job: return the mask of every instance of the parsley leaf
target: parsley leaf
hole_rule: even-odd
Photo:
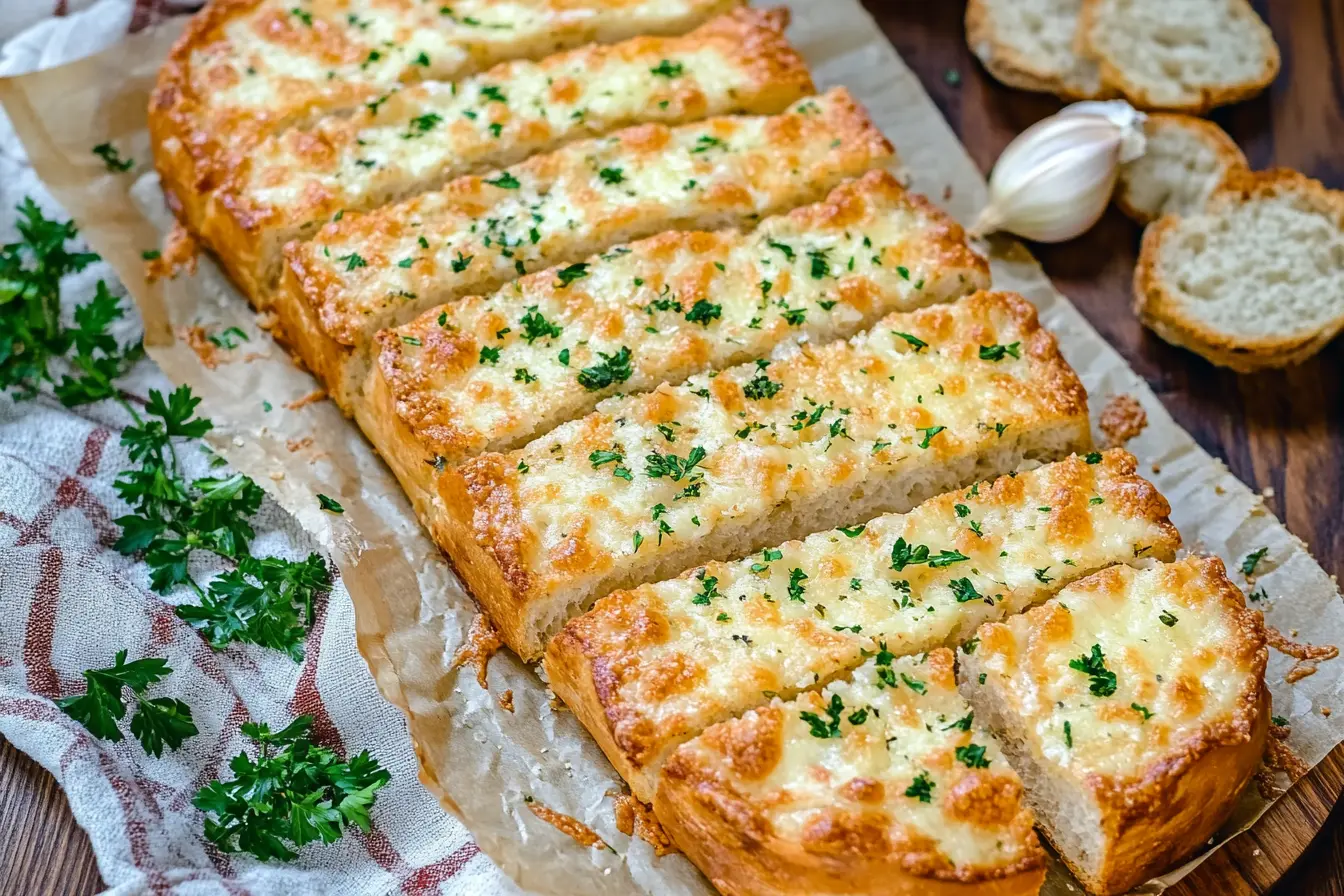
[[[1010,356],[1016,359],[1021,357],[1020,352],[1020,342],[1016,342],[1006,345],[999,344],[987,345],[980,345],[979,350],[979,359],[990,361],[1000,361],[1006,356]]]
[[[598,352],[601,360],[599,364],[583,368],[577,376],[578,382],[588,391],[599,390],[628,380],[633,372],[631,365],[631,350],[623,345],[619,351],[613,354]]]
[[[824,739],[837,738],[841,737],[840,722],[845,707],[839,694],[832,693],[830,704],[824,708],[828,719],[823,720],[818,714],[806,711],[800,712],[800,718],[810,726],[810,734],[815,737]]]
[[[1261,560],[1265,557],[1268,551],[1268,547],[1262,547],[1257,550],[1250,553],[1243,559],[1240,568],[1243,574],[1247,576],[1252,576]]]
[[[699,323],[707,327],[711,321],[721,317],[722,305],[713,304],[704,299],[698,299],[690,310],[685,315],[686,320],[693,323]]]
[[[1090,653],[1069,661],[1069,668],[1085,673],[1090,676],[1090,693],[1095,696],[1107,697],[1114,694],[1117,687],[1117,678],[1115,673],[1106,668],[1104,655],[1099,645],[1094,643]]]
[[[568,286],[575,281],[588,275],[588,264],[583,262],[579,262],[560,269],[556,272],[558,280],[554,287],[558,288],[563,288]]]
[[[148,754],[161,756],[165,747],[175,750],[189,737],[198,733],[188,705],[174,698],[145,698],[147,688],[163,680],[172,672],[164,659],[149,657],[126,663],[127,650],[119,650],[111,668],[85,670],[82,674],[86,684],[85,694],[62,697],[56,701],[58,707],[97,737],[119,743],[124,736],[116,723],[127,714],[122,691],[130,690],[136,703],[136,710],[130,721],[130,729]]]
[[[985,746],[972,743],[964,746],[957,747],[954,753],[955,759],[970,768],[986,768],[990,765],[990,761],[984,758]]]
[[[652,74],[663,77],[670,78],[680,77],[683,72],[683,65],[679,62],[672,62],[666,59],[662,59],[658,66],[649,69]]]
[[[521,335],[530,345],[538,339],[543,338],[555,338],[561,335],[562,327],[549,321],[538,310],[538,305],[527,306],[526,312],[520,322],[522,329]]]
[[[912,782],[903,793],[906,797],[917,799],[921,802],[927,803],[931,802],[932,791],[936,785],[928,776],[927,772],[922,771]]]
[[[211,782],[197,792],[191,803],[206,814],[205,837],[224,852],[245,852],[263,860],[296,858],[298,848],[315,841],[334,843],[350,825],[369,831],[369,812],[379,790],[387,784],[391,776],[365,751],[343,762],[333,750],[313,744],[308,738],[313,721],[312,716],[301,716],[282,730],[273,733],[265,723],[244,723],[242,733],[260,746],[255,760],[243,751],[228,763],[235,779]]]

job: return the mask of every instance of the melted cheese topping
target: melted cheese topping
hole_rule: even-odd
[[[513,162],[580,136],[592,136],[641,121],[678,122],[741,111],[774,113],[810,91],[810,80],[801,60],[782,37],[782,19],[755,11],[744,10],[712,22],[683,38],[642,37],[609,47],[589,47],[534,62],[514,61],[459,83],[428,82],[376,98],[349,117],[326,117],[309,130],[288,130],[270,138],[250,153],[230,205],[267,218],[292,236],[300,224],[329,217],[338,210],[365,210],[394,197],[433,188],[450,177]]]
[[[908,195],[889,173],[877,171],[834,191],[826,201],[765,222],[752,233],[668,233],[587,261],[586,275],[567,285],[559,282],[555,268],[522,278],[489,297],[466,299],[430,310],[408,325],[380,334],[380,363],[397,402],[397,411],[422,440],[426,459],[438,455],[453,463],[483,450],[506,450],[589,411],[607,394],[648,390],[663,382],[678,383],[692,373],[762,356],[785,341],[825,341],[851,335],[884,314],[958,297],[989,284],[985,264],[963,244],[959,228],[921,198]],[[582,371],[626,350],[633,358],[627,380],[594,383]]]
[[[841,836],[856,858],[889,858],[915,875],[1006,868],[1025,870],[1038,866],[1042,857],[1030,814],[1021,801],[1022,786],[992,735],[975,724],[971,710],[956,691],[951,652],[942,649],[926,656],[894,659],[889,655],[877,655],[844,681],[717,726],[677,751],[678,772],[713,781],[712,789],[726,791],[747,806],[775,837],[810,852]],[[762,754],[776,760],[768,770],[762,767]]]
[[[734,5],[723,0],[459,0],[448,4],[396,2],[392,0],[351,0],[337,4],[320,4],[305,0],[265,0],[225,20],[218,32],[195,46],[189,58],[191,91],[209,107],[208,116],[218,122],[241,118],[282,123],[301,119],[316,110],[352,105],[403,81],[453,78],[509,58],[532,57],[593,40],[612,41],[643,33],[676,33]]]
[[[1142,777],[1147,766],[1209,734],[1212,727],[1255,709],[1245,701],[1255,699],[1265,663],[1263,631],[1216,559],[1194,557],[1142,570],[1116,567],[1075,583],[1046,604],[1020,616],[981,628],[979,670],[987,674],[984,687],[992,688],[1025,725],[1024,736],[1037,757],[1081,781],[1093,774]]]
[[[890,147],[845,90],[838,88],[822,97],[807,99],[780,116],[721,118],[671,129],[658,125],[638,126],[605,138],[579,142],[488,176],[460,178],[441,190],[364,215],[347,215],[323,228],[312,243],[289,246],[286,251],[306,303],[318,309],[330,336],[348,344],[360,344],[393,318],[481,289],[492,289],[534,268],[577,259],[617,242],[679,227],[736,223],[820,197],[843,178],[864,171],[888,155]],[[566,277],[582,277],[583,268],[572,268]]]
[[[1001,293],[980,293],[956,303],[889,317],[851,341],[785,349],[774,362],[741,365],[636,397],[607,400],[594,412],[503,458],[515,493],[522,540],[516,547],[536,594],[594,579],[618,564],[635,567],[654,563],[659,555],[713,535],[721,526],[766,518],[787,502],[797,503],[908,473],[928,465],[991,452],[1002,440],[1075,421],[1083,412],[1080,387],[1023,300]],[[466,479],[501,466],[497,455],[485,455],[458,468]],[[590,376],[620,375],[610,358]]]
[[[1018,612],[1045,599],[1073,579],[1138,556],[1170,557],[1179,540],[1166,517],[1169,508],[1151,484],[1134,475],[1135,460],[1121,450],[1073,458],[927,501],[908,514],[882,516],[862,526],[819,533],[734,563],[712,563],[691,575],[613,595],[569,626],[583,635],[590,663],[614,671],[611,695],[603,704],[619,745],[629,749],[637,765],[644,758],[656,764],[674,745],[718,720],[739,713],[776,693],[787,696],[844,672],[881,647],[899,656],[963,642],[980,623]],[[909,557],[923,546],[933,561],[916,562]]]

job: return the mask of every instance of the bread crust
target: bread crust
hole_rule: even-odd
[[[450,179],[512,164],[575,139],[589,138],[648,120],[676,125],[715,114],[775,114],[813,90],[805,63],[784,37],[788,10],[743,8],[712,20],[682,37],[641,36],[615,44],[590,46],[547,57],[537,63],[521,60],[502,63],[443,92],[443,82],[384,95],[379,102],[348,115],[328,116],[303,129],[289,129],[249,143],[249,153],[237,153],[206,200],[198,223],[202,239],[218,255],[231,277],[260,309],[269,304],[284,242],[309,236],[338,214],[367,211],[393,200],[440,187]],[[655,79],[647,95],[626,91],[627,107],[592,110],[576,119],[559,111],[560,97],[568,90],[582,100],[584,85],[571,76],[576,70],[618,84],[636,61],[651,70],[663,59],[693,56],[698,59],[714,53],[731,76],[690,66],[680,78]],[[489,84],[514,104],[485,101],[481,110],[461,107],[478,82]],[[520,78],[526,85],[550,83],[545,90],[553,101],[533,115],[528,99],[515,95]],[[416,121],[432,129],[423,139],[396,138],[389,150],[375,136],[393,129],[415,134]],[[374,169],[351,168],[352,158],[361,153],[390,156]],[[272,191],[279,180],[294,182],[287,192],[277,195]],[[486,130],[484,121],[497,114],[497,131]],[[427,163],[427,151],[438,157],[438,164]]]
[[[1112,0],[1084,0],[1080,18],[1078,47],[1080,53],[1095,60],[1099,68],[1103,87],[1117,92],[1134,105],[1144,110],[1163,110],[1201,116],[1215,107],[1235,103],[1256,96],[1272,83],[1279,71],[1281,63],[1280,51],[1269,29],[1246,0],[1226,0],[1235,9],[1234,15],[1255,21],[1265,62],[1256,76],[1244,82],[1219,85],[1213,84],[1200,87],[1197,93],[1183,102],[1166,102],[1127,76],[1122,66],[1100,49],[1092,36],[1097,31],[1108,27],[1103,17],[1103,5]]]
[[[783,739],[784,713],[794,705],[776,703],[711,729],[693,744],[685,745],[672,756],[659,780],[654,809],[665,830],[725,896],[799,896],[819,894],[926,896],[1034,896],[1044,881],[1045,859],[1031,832],[1031,814],[1017,802],[1021,786],[1014,774],[962,770],[959,785],[982,810],[995,805],[997,828],[983,835],[1020,839],[1020,858],[997,866],[956,865],[927,833],[901,816],[904,798],[891,789],[907,782],[862,777],[830,785],[858,795],[843,806],[798,807],[812,816],[799,837],[779,833],[770,819],[775,797],[785,797],[787,784],[755,796],[739,786],[763,779],[787,762],[796,745]],[[929,654],[920,674],[934,691],[954,689],[952,652],[940,649]],[[957,775],[959,766],[952,762],[948,774]],[[854,748],[864,749],[856,737]]]
[[[644,454],[669,449],[654,425],[686,415],[689,425],[709,414],[695,439],[715,447],[703,457],[705,470],[733,469],[733,475],[707,486],[708,497],[732,504],[722,532],[763,530],[761,547],[797,536],[793,515],[806,502],[811,530],[849,523],[849,513],[869,516],[910,506],[888,506],[875,487],[942,456],[971,479],[983,453],[1021,450],[1048,460],[1088,446],[1085,392],[1049,333],[1040,328],[1033,305],[1011,293],[978,293],[955,303],[891,316],[853,341],[796,349],[768,369],[784,387],[769,400],[744,403],[743,386],[760,372],[752,363],[643,395],[613,401],[511,454],[483,454],[445,472],[439,482],[450,532],[448,550],[471,556],[464,573],[478,600],[490,611],[510,646],[527,659],[538,657],[543,647],[532,616],[560,600],[575,611],[610,590],[661,578],[714,557],[700,555],[707,533],[722,530],[693,524],[688,503],[677,503],[678,480],[640,474],[620,483],[605,462],[589,467],[592,451],[606,451],[619,442],[637,470]],[[932,401],[920,402],[913,393],[930,377],[958,373],[957,388],[978,390],[974,404],[938,403],[949,426],[943,441],[924,448],[903,441],[872,450],[891,431],[886,420],[913,419],[931,427]],[[848,416],[845,447],[811,439],[792,409],[805,403],[804,394],[820,408],[829,400],[862,408],[862,416]],[[1020,346],[1019,369],[971,359],[983,342],[999,337]],[[863,377],[842,386],[849,365],[882,371],[897,362],[912,371],[881,390]],[[692,537],[654,542],[659,530],[648,525],[648,506],[659,502]],[[766,456],[731,429],[747,421],[760,414],[773,446]],[[900,360],[914,354],[892,331],[924,333],[925,341],[945,346],[916,360]],[[1002,432],[978,419],[988,405],[999,409]],[[632,552],[629,538],[642,524],[649,532]],[[848,388],[864,389],[866,406],[854,400]],[[601,505],[603,512],[589,516],[583,508]],[[753,413],[744,420],[734,411],[741,406]],[[619,510],[607,493],[620,496]]]
[[[378,332],[374,368],[355,416],[383,421],[364,429],[383,454],[408,453],[452,466],[484,451],[511,451],[563,422],[582,416],[613,392],[634,393],[684,381],[687,376],[765,356],[783,343],[848,338],[889,313],[954,299],[989,285],[988,263],[967,247],[961,227],[923,197],[908,193],[888,171],[876,170],[834,189],[823,201],[763,221],[753,232],[669,232],[630,244],[622,254],[589,256],[585,279],[567,286],[553,268],[523,277],[490,296],[467,298],[428,310],[404,326]],[[629,380],[598,389],[585,388],[575,377],[580,370],[624,345],[638,358]],[[836,258],[857,257],[857,264],[830,280],[807,277],[805,246],[827,244]],[[762,279],[771,279],[771,300],[809,309],[805,320],[797,326],[760,309]],[[520,322],[533,312],[561,331],[542,338],[526,333]],[[685,318],[699,302],[713,302],[717,318],[694,324]],[[793,246],[800,262],[789,266],[768,246],[771,240]],[[501,347],[503,355],[490,367],[477,363],[482,346]],[[555,360],[561,349],[571,353],[567,366]]]
[[[286,327],[304,330],[312,338],[295,343],[347,414],[358,395],[375,332],[443,302],[497,288],[523,271],[577,260],[618,243],[671,229],[737,226],[804,202],[820,200],[833,186],[890,158],[893,149],[848,91],[838,88],[774,116],[726,116],[671,128],[655,124],[640,125],[531,158],[496,175],[461,177],[437,191],[365,214],[348,215],[324,226],[311,243],[290,243],[275,307]],[[660,158],[705,167],[693,191],[685,191],[677,180],[675,199],[667,196],[667,182],[654,177],[642,191],[616,191],[593,175],[594,157],[630,172],[655,166]],[[529,229],[527,216],[517,217],[518,196],[536,194],[526,207],[544,219]],[[727,142],[739,136],[741,149]]]
[[[1231,173],[1249,170],[1248,162],[1237,143],[1218,125],[1205,119],[1179,113],[1168,113],[1156,112],[1148,115],[1144,128],[1150,138],[1160,130],[1169,128],[1193,132],[1217,159],[1217,164],[1223,173],[1214,187],[1220,186]],[[1114,197],[1115,204],[1129,217],[1141,224],[1148,224],[1160,217],[1149,214],[1135,205],[1130,196],[1129,180],[1126,176],[1126,166],[1122,166]]]
[[[798,564],[808,575],[808,595],[824,594],[825,618],[816,617],[814,605],[761,601],[759,591],[781,592],[759,554],[733,563],[711,563],[668,582],[615,592],[566,625],[546,647],[546,671],[551,687],[588,729],[639,799],[651,799],[660,765],[675,747],[719,720],[767,702],[769,693],[788,699],[817,680],[823,684],[855,667],[882,642],[899,655],[959,644],[983,619],[1016,612],[1044,600],[1075,577],[1136,557],[1171,559],[1181,540],[1168,518],[1170,507],[1153,485],[1135,474],[1136,460],[1125,451],[1101,453],[1093,465],[1078,455],[1034,470],[928,500],[907,514],[878,517],[853,537],[825,531],[779,547],[779,569]],[[883,578],[886,558],[899,531],[911,542],[953,546],[971,556],[971,573],[956,563],[945,572],[912,570]],[[980,601],[957,603],[938,599],[936,590],[962,575],[998,583],[997,611]],[[1050,547],[1073,561],[1067,565],[1023,539],[1009,543],[1012,521],[1036,512],[1044,502],[1052,506],[1050,522],[1039,531]],[[947,632],[893,604],[891,581],[902,576]],[[717,605],[695,608],[692,598],[704,575],[714,577],[732,616],[731,624],[712,622]],[[968,528],[966,520],[984,524],[981,536]],[[846,582],[859,575],[860,590]],[[746,634],[748,645],[731,640]]]
[[[408,35],[442,25],[441,42],[457,51],[426,64],[407,58],[387,71],[364,71],[371,48],[356,23],[347,23],[345,15],[297,17],[283,0],[211,0],[189,23],[161,68],[148,112],[150,135],[166,198],[181,222],[199,236],[210,194],[255,142],[276,129],[311,119],[317,113],[351,108],[402,82],[457,77],[507,58],[534,58],[592,41],[607,43],[642,33],[680,33],[739,5],[738,0],[689,0],[671,15],[645,11],[632,15],[631,4],[612,0],[593,0],[589,5],[598,15],[584,15],[585,9],[563,0],[540,0],[539,14],[550,18],[546,28],[503,44],[492,35],[482,37],[464,33],[451,17],[445,20],[429,14],[438,8],[385,10]],[[235,84],[249,50],[235,46],[226,35],[228,25],[251,18],[247,31],[264,43],[341,71],[341,77],[323,80],[294,77],[268,68],[258,74],[267,80],[276,95],[270,105],[232,105],[218,96],[221,88]],[[197,55],[212,60],[206,71],[194,70]]]
[[[1103,858],[1096,870],[1081,866],[1067,849],[1059,849],[1060,855],[1091,893],[1104,896],[1124,893],[1203,846],[1225,820],[1261,762],[1270,721],[1270,696],[1264,677],[1268,656],[1262,614],[1247,608],[1242,592],[1228,579],[1221,559],[1196,555],[1140,573],[1117,566],[1080,580],[1052,601],[1025,614],[1026,641],[1013,640],[1002,623],[982,627],[975,664],[984,664],[987,652],[1010,657],[1027,648],[1035,656],[1070,627],[1066,618],[1090,592],[1140,602],[1147,616],[1156,616],[1146,592],[1129,592],[1129,583],[1143,576],[1160,576],[1161,586],[1187,606],[1208,605],[1225,620],[1229,633],[1218,640],[1217,651],[1235,665],[1240,676],[1230,712],[1198,724],[1196,730],[1173,733],[1179,740],[1156,750],[1141,766],[1117,774],[1084,767],[1064,772],[1051,765],[1044,773],[1069,775],[1069,785],[1084,788],[1100,810]],[[1036,718],[1014,721],[1028,727],[1018,737],[1039,738],[1043,723]],[[975,692],[976,667],[962,670],[963,693]],[[1177,608],[1176,625],[1206,622]],[[1046,822],[1041,829],[1058,849],[1062,844]],[[1123,652],[1112,645],[1107,660],[1123,662]],[[1018,674],[1037,675],[1036,664],[1022,660],[1031,670]],[[1165,674],[1176,675],[1176,668],[1162,667]],[[1040,747],[1033,742],[1027,747],[1038,754]]]
[[[1048,93],[1070,100],[1104,99],[1115,95],[1115,91],[1104,89],[1097,72],[1073,71],[1073,78],[1041,65],[1037,58],[1002,39],[994,18],[994,0],[968,0],[965,17],[968,47],[995,79],[1008,86],[1029,91]],[[1095,69],[1090,60],[1078,56],[1076,66]],[[1085,83],[1094,79],[1096,84]]]
[[[1344,311],[1315,332],[1292,338],[1267,334],[1255,340],[1227,335],[1185,310],[1185,300],[1170,286],[1161,266],[1162,241],[1177,230],[1183,219],[1177,214],[1168,214],[1149,226],[1144,233],[1133,282],[1134,308],[1141,322],[1166,341],[1194,352],[1212,363],[1246,373],[1298,364],[1317,353],[1344,329]],[[1231,205],[1249,203],[1287,192],[1303,197],[1332,222],[1337,229],[1344,230],[1344,192],[1329,190],[1319,182],[1287,168],[1256,172],[1236,169],[1211,196],[1204,213],[1215,214]]]

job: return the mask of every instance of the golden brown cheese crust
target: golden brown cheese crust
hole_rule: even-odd
[[[734,0],[462,0],[449,6],[381,0],[358,0],[327,6],[285,0],[213,0],[191,20],[162,67],[150,102],[149,125],[156,162],[170,206],[184,223],[198,232],[209,194],[257,141],[274,130],[306,121],[320,112],[352,108],[401,83],[459,77],[511,58],[533,58],[591,42],[607,43],[641,34],[678,34],[738,5]]]
[[[311,337],[297,344],[302,356],[347,410],[357,397],[369,345],[378,328],[403,322],[426,308],[472,293],[491,290],[529,270],[578,259],[617,243],[670,229],[734,226],[821,197],[838,183],[889,158],[892,148],[847,91],[840,89],[803,101],[779,116],[718,118],[674,128],[651,124],[626,129],[608,137],[574,143],[491,175],[463,177],[434,192],[366,214],[347,215],[323,228],[311,243],[290,244],[276,308],[287,330],[301,331]]]
[[[1146,569],[1113,567],[1071,584],[1053,600],[1018,617],[980,627],[980,646],[963,679],[966,690],[989,689],[1009,706],[1020,729],[1012,733],[1045,769],[1089,793],[1099,808],[1104,855],[1094,872],[1066,860],[1093,893],[1118,894],[1157,874],[1202,845],[1223,822],[1261,761],[1269,722],[1269,693],[1264,680],[1267,651],[1262,615],[1247,608],[1241,591],[1228,580],[1220,559],[1196,556]],[[1115,679],[1111,693],[1098,693],[1089,673],[1067,663],[1074,654],[1087,658],[1095,644]],[[983,686],[969,679],[978,672],[988,673]]]
[[[742,9],[709,22],[684,37],[643,36],[608,46],[589,46],[536,61],[514,60],[452,85],[433,81],[387,93],[349,114],[325,117],[309,127],[285,130],[257,142],[231,169],[213,195],[200,229],[203,237],[220,256],[233,278],[260,308],[268,304],[284,242],[308,235],[335,215],[360,211],[438,187],[451,178],[516,162],[567,142],[647,121],[677,124],[717,114],[775,114],[813,90],[805,64],[783,36],[788,11]]]
[[[1019,463],[1021,455],[988,461],[1002,451],[1064,455],[1088,444],[1085,392],[1028,302],[1012,294],[982,292],[954,303],[887,317],[871,330],[847,342],[788,349],[764,371],[776,388],[770,397],[747,388],[763,371],[751,363],[636,397],[608,400],[595,411],[510,454],[484,454],[444,473],[439,482],[446,547],[517,653],[533,659],[541,650],[535,614],[554,600],[582,606],[603,593],[715,559],[701,554],[705,538],[775,538],[732,548],[740,553],[794,537],[804,523],[788,516],[805,512],[810,529],[846,524],[883,512],[906,509],[929,494],[925,470],[945,478],[950,467],[973,481],[977,464]],[[887,496],[881,487],[917,476],[910,492]]]
[[[675,752],[660,779],[654,808],[667,832],[723,894],[728,896],[802,894],[1000,895],[1037,893],[1044,878],[1044,855],[1032,830],[1032,817],[1021,801],[1022,783],[956,692],[951,651],[938,649],[924,658],[877,657],[855,672],[852,680],[771,705],[716,726]]]
[[[1073,579],[1136,557],[1170,559],[1180,543],[1165,500],[1150,483],[1135,474],[1135,458],[1121,450],[1072,458],[929,500],[907,514],[883,516],[855,529],[819,533],[734,563],[711,563],[673,580],[608,595],[587,613],[570,621],[546,648],[547,677],[553,689],[586,725],[639,797],[650,799],[659,766],[673,748],[713,723],[765,702],[773,693],[785,698],[850,670],[882,645],[898,656],[963,643],[983,621],[1016,613],[1045,599]],[[914,562],[897,570],[892,559],[897,537],[911,546],[926,545],[934,555],[951,550],[965,558],[936,567]],[[696,599],[712,579],[712,600]]]
[[[362,427],[409,489],[432,490],[433,462],[450,466],[482,452],[514,449],[561,423],[589,413],[599,400],[619,390],[628,394],[682,381],[689,375],[764,356],[783,343],[847,338],[888,313],[953,299],[989,285],[988,264],[965,245],[962,228],[920,196],[910,194],[886,171],[875,171],[837,188],[822,202],[764,221],[754,232],[670,232],[631,244],[618,253],[588,257],[585,277],[565,285],[554,268],[526,276],[490,296],[467,298],[428,310],[407,325],[379,332],[375,366],[356,413]],[[629,379],[597,387],[581,378],[582,370],[624,349],[636,358]],[[812,277],[811,257],[823,252],[838,276]],[[500,352],[489,364],[480,361],[483,348]],[[781,313],[781,307],[802,312],[802,320]]]
[[[1133,278],[1134,308],[1142,323],[1170,343],[1191,350],[1215,364],[1246,373],[1298,364],[1320,351],[1344,329],[1344,309],[1334,320],[1325,322],[1319,328],[1292,335],[1269,333],[1257,340],[1234,336],[1210,326],[1206,319],[1186,311],[1190,299],[1172,286],[1180,281],[1162,268],[1163,243],[1180,229],[1183,217],[1171,212],[1145,228],[1140,254]],[[1292,170],[1280,168],[1264,171],[1232,170],[1210,197],[1204,213],[1216,215],[1240,205],[1288,195],[1320,215],[1325,226],[1344,232],[1344,192],[1326,189],[1320,182]]]

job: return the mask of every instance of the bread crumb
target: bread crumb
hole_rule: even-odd
[[[268,474],[270,479],[277,482],[282,481],[285,477],[285,473],[282,471],[273,471]]]
[[[1147,415],[1140,403],[1131,395],[1116,395],[1111,398],[1102,409],[1098,425],[1105,438],[1104,447],[1109,448],[1120,447],[1140,434],[1147,425]]]
[[[481,688],[488,690],[487,680],[488,662],[503,644],[503,642],[493,624],[485,614],[477,613],[473,619],[466,639],[453,658],[448,671],[452,671],[470,662],[475,666],[476,678]]]
[[[1225,494],[1225,490],[1223,486],[1219,485],[1215,485],[1214,490],[1215,494],[1221,496]]]
[[[162,279],[175,277],[178,272],[185,269],[188,274],[196,273],[199,248],[194,239],[179,222],[175,222],[172,228],[164,239],[162,250],[156,257],[147,261],[145,265],[145,277],[148,282],[152,283]]]
[[[197,356],[201,364],[211,370],[215,370],[220,362],[218,348],[214,343],[210,341],[204,327],[198,325],[178,327],[176,331],[177,338],[185,343]]]
[[[1323,717],[1329,718],[1332,713],[1332,709],[1327,706],[1322,706],[1320,710]]]
[[[555,811],[528,797],[525,804],[535,816],[573,839],[583,847],[610,849],[608,845],[589,827],[571,816]]]
[[[679,852],[653,813],[651,807],[636,798],[632,794],[621,791],[609,791],[614,803],[615,823],[618,830],[628,836],[637,836],[653,847],[655,855],[659,857]]]
[[[306,437],[299,439],[291,438],[286,441],[286,447],[289,452],[293,453],[299,451],[312,445],[313,441],[313,437]]]
[[[511,713],[515,712],[513,700],[513,693],[512,689],[506,689],[498,698],[498,702],[501,708]]]
[[[1161,473],[1161,466],[1155,463],[1151,465],[1151,472],[1156,475]]]
[[[286,403],[283,405],[286,409],[293,410],[297,410],[310,404],[313,404],[326,398],[327,394],[325,390],[319,388],[299,398]]]
[[[1318,645],[1300,644],[1290,639],[1274,628],[1265,626],[1267,644],[1282,653],[1293,658],[1297,661],[1285,676],[1285,682],[1292,684],[1316,673],[1318,663],[1336,658],[1339,653],[1339,648],[1331,645]],[[1294,629],[1290,634],[1294,637],[1298,634]]]

